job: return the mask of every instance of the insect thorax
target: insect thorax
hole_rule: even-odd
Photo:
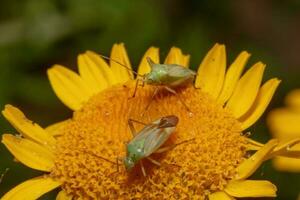
[[[162,82],[165,78],[167,75],[167,70],[163,67],[159,67],[161,68],[153,68],[149,73],[145,75],[145,82],[148,84],[154,85],[158,85],[162,83]]]
[[[139,144],[135,143],[136,144],[128,144],[127,147],[127,157],[131,159],[133,162],[137,162],[144,157],[143,146],[143,144]]]

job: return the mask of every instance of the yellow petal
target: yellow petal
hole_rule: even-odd
[[[116,82],[116,81],[112,72],[112,71],[108,65],[100,56],[93,52],[89,51],[88,51],[84,54],[82,54],[78,56],[78,60],[79,72],[83,80],[93,92],[95,94],[105,89]]]
[[[47,127],[46,127],[45,131],[46,129],[46,133],[47,132],[53,136],[58,136],[62,134],[62,128],[72,120],[69,119],[67,120],[63,120],[65,121],[58,122]]]
[[[278,143],[278,141],[274,139],[272,140],[271,140],[267,143],[254,154],[249,158],[241,163],[237,168],[237,175],[236,180],[245,179],[248,177],[252,175],[265,159],[271,151],[275,148]]]
[[[50,82],[52,87],[54,91],[58,97],[65,105],[74,110],[77,110],[81,108],[82,104],[88,100],[92,94],[92,91],[86,84],[79,75],[72,71],[64,67],[57,65],[55,65],[47,71]]]
[[[246,72],[238,82],[236,87],[232,95],[227,103],[226,108],[230,109],[233,114],[236,118],[238,118],[245,114],[250,108],[255,100],[256,96],[257,96],[262,79],[265,66],[262,62],[258,62]]]
[[[97,65],[102,73],[109,84],[110,85],[116,84],[117,82],[117,80],[112,71],[110,66],[107,63],[101,56],[96,53],[92,51],[86,51],[85,55],[89,57],[90,60]]]
[[[236,199],[230,196],[224,192],[216,192],[209,195],[209,200],[233,200]]]
[[[223,86],[224,76],[225,76],[226,62],[226,55],[225,46],[223,45],[216,44],[208,53],[203,60],[198,69],[197,76],[195,84],[196,88],[200,88],[205,92],[209,93],[213,98],[217,98],[218,97]]]
[[[297,146],[300,144],[296,144],[298,145],[294,145],[298,147],[298,149],[297,150],[293,150],[293,149],[288,151],[283,154],[284,157],[288,157],[293,158],[300,159],[300,149],[299,148],[300,146]]]
[[[286,96],[285,101],[285,102],[288,106],[298,109],[300,109],[300,89],[296,89],[292,91]]]
[[[20,137],[16,137],[10,134],[3,134],[2,137],[2,142],[7,148],[14,156],[17,160],[21,162],[25,165],[31,168],[43,171],[45,171],[50,172],[54,165],[54,159],[55,157],[53,153],[49,150],[41,145],[34,142],[30,140],[21,138]]]
[[[263,85],[259,91],[257,96],[252,106],[249,111],[238,120],[241,121],[242,125],[242,129],[245,130],[256,122],[264,112],[269,104],[280,82],[281,81],[275,78],[268,81]]]
[[[138,73],[139,75],[143,75],[150,72],[151,70],[151,69],[146,59],[148,57],[149,57],[154,61],[152,62],[157,63],[161,62],[159,60],[159,49],[154,47],[150,47],[146,52],[143,57],[138,68]]]
[[[131,66],[125,47],[123,43],[119,44],[114,44],[112,48],[111,55],[110,65],[114,75],[117,79],[117,82],[120,83],[124,83],[128,81],[129,80],[133,79],[133,75]],[[117,63],[118,62],[124,65],[124,66],[121,65]]]
[[[2,200],[35,200],[37,199],[46,193],[60,186],[62,184],[59,182],[55,181],[49,177],[41,176],[43,177],[39,177],[28,180],[18,185],[4,195],[1,199]]]
[[[37,124],[27,119],[23,112],[21,112],[18,108],[14,107],[11,105],[6,105],[4,110],[2,112],[4,116],[14,127],[20,133],[25,137],[29,138],[43,145],[47,145],[52,147],[56,142],[53,136],[49,134],[41,127]]]
[[[276,156],[280,156],[291,157],[300,158],[300,138],[295,138],[297,139],[290,140],[286,142],[283,142],[275,148],[273,150],[267,157],[266,160],[272,158]]]
[[[180,66],[188,67],[189,60],[190,56],[188,55],[184,55],[181,50],[182,49],[180,49],[176,47],[172,47],[169,52],[166,58],[164,63],[167,64],[173,64],[182,65]]]
[[[61,190],[56,197],[56,200],[72,200],[72,196],[67,194],[64,190]]]
[[[277,189],[275,185],[268,181],[248,180],[244,180],[240,181],[233,181],[229,182],[224,190],[227,193],[232,196],[241,198],[246,197],[276,197],[276,193]]]
[[[264,146],[264,145],[256,141],[249,138],[246,138],[247,144],[247,150],[258,150],[262,147]]]
[[[274,137],[278,138],[283,141],[287,141],[287,140],[299,137],[300,129],[300,124],[299,126],[300,118],[300,112],[295,111],[290,109],[280,108],[282,109],[276,109],[271,111],[267,119],[268,125]]]
[[[279,171],[283,171],[295,173],[299,173],[300,171],[300,159],[298,158],[279,157],[278,157],[275,157],[272,161],[274,168]]]
[[[219,96],[217,100],[219,103],[223,105],[231,96],[241,75],[244,68],[250,56],[250,55],[248,52],[244,51],[243,52],[242,51],[231,65],[227,71],[226,74],[224,82],[223,87]]]
[[[182,66],[187,67],[189,67],[190,55],[183,55],[182,62]]]

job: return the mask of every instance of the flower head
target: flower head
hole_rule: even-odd
[[[177,95],[163,91],[159,92],[148,107],[155,88],[150,84],[138,89],[136,95],[132,98],[135,87],[133,72],[113,61],[117,61],[131,69],[131,66],[123,44],[115,44],[112,50],[109,65],[98,55],[90,51],[78,56],[79,75],[63,66],[56,65],[48,70],[49,79],[55,93],[64,104],[74,111],[72,118],[44,129],[28,120],[22,112],[13,106],[7,105],[2,113],[20,133],[23,137],[16,137],[10,134],[4,134],[2,141],[5,145],[19,161],[31,168],[47,172],[44,176],[29,180],[19,185],[4,195],[3,199],[14,199],[27,192],[29,198],[34,199],[55,188],[61,186],[62,190],[58,195],[59,199],[77,198],[90,199],[100,198],[143,199],[184,199],[188,198],[205,199],[208,195],[209,199],[230,199],[234,197],[245,197],[276,196],[276,187],[267,180],[248,180],[263,161],[277,155],[287,155],[286,147],[298,144],[298,140],[287,141],[278,147],[278,140],[270,140],[265,145],[250,139],[242,132],[256,122],[267,107],[280,81],[275,78],[268,81],[261,86],[265,65],[259,61],[243,74],[243,70],[250,55],[242,51],[226,71],[226,54],[224,45],[216,44],[207,54],[198,69],[195,83],[176,90]],[[145,159],[143,162],[148,175],[143,177],[139,164],[129,173],[122,167],[117,165],[117,157],[125,157],[125,143],[133,138],[127,123],[130,118],[149,124],[154,120],[167,115],[175,115],[180,119],[176,129],[164,146],[179,145],[163,153],[149,156],[158,161],[160,166],[155,165]],[[181,50],[173,47],[165,60],[165,64],[177,64],[188,68],[189,56],[182,54]],[[157,48],[151,47],[145,54],[137,71],[141,76],[151,70],[145,59],[149,56],[155,63],[159,63],[159,54]],[[184,107],[181,100],[188,106],[191,112]],[[145,125],[136,125],[138,131]],[[249,157],[248,151],[257,151]]]
[[[300,117],[300,89],[295,89],[288,94],[285,99],[286,107],[280,108],[275,109],[270,112],[268,116],[268,124],[271,131],[273,137],[278,138],[280,142],[285,142],[289,140],[296,139],[300,137],[300,123],[299,125]],[[277,170],[293,172],[300,172],[300,159],[295,158],[291,157],[275,157],[273,160],[273,165]],[[300,145],[298,144],[288,149],[291,153],[300,152]]]

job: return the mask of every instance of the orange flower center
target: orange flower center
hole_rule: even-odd
[[[114,199],[132,199],[136,198],[147,199],[187,199],[191,198],[202,199],[209,193],[223,189],[227,182],[233,178],[236,173],[235,168],[245,157],[245,137],[241,135],[241,125],[231,114],[218,104],[207,94],[198,89],[191,87],[178,90],[178,94],[193,113],[189,113],[177,96],[161,90],[151,103],[148,109],[145,109],[151,98],[154,88],[150,86],[139,88],[135,97],[131,98],[134,88],[134,82],[130,80],[127,84],[115,86],[104,91],[93,97],[85,104],[81,110],[75,112],[73,118],[63,129],[63,133],[58,139],[55,167],[51,173],[52,177],[63,182],[63,188],[69,193],[78,198],[89,199],[95,198]],[[160,162],[161,166],[154,165],[147,160],[143,161],[147,174],[146,178],[142,175],[139,163],[131,172],[127,172],[122,162],[119,162],[118,172],[116,163],[117,157],[125,157],[125,144],[133,137],[127,124],[129,118],[134,119],[145,123],[149,123],[165,115],[176,115],[179,119],[176,130],[164,146],[179,143],[186,140],[194,139],[163,153],[150,156]],[[141,129],[143,125],[135,124],[137,130]]]

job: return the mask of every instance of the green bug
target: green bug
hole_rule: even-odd
[[[193,83],[194,80],[196,75],[196,72],[180,65],[174,64],[157,64],[152,61],[150,57],[146,57],[147,61],[151,68],[150,72],[143,75],[141,81],[147,84],[172,88],[176,88],[176,87],[188,85],[188,84]]]
[[[179,99],[188,111],[191,111],[188,107],[184,102],[179,96],[174,88],[187,86],[189,84],[193,83],[197,74],[196,72],[180,65],[174,64],[158,64],[153,62],[150,57],[146,57],[147,61],[151,68],[150,72],[143,75],[140,75],[129,68],[123,64],[106,56],[100,55],[102,57],[113,61],[119,64],[127,69],[131,71],[138,76],[134,92],[132,97],[134,97],[136,93],[138,84],[141,80],[143,87],[145,83],[146,84],[162,87],[168,91],[178,96]],[[156,87],[150,101],[145,110],[147,110],[150,104],[160,88]]]
[[[113,164],[117,165],[117,171],[119,171],[119,160],[122,161],[125,167],[128,172],[132,170],[138,163],[140,163],[143,175],[146,176],[146,172],[143,163],[143,159],[147,159],[154,164],[160,166],[159,162],[150,157],[154,153],[162,153],[176,147],[176,146],[190,141],[194,139],[192,139],[183,141],[179,143],[170,145],[169,146],[161,147],[169,138],[175,130],[179,120],[177,116],[173,115],[169,115],[160,118],[148,124],[143,123],[136,120],[130,119],[128,120],[128,124],[131,131],[133,137],[126,145],[126,157],[122,158],[117,157],[116,162],[111,161],[108,159],[98,155],[93,154],[93,155]],[[138,133],[133,126],[133,122],[139,123],[145,126]]]
[[[144,176],[147,176],[141,160],[145,158],[156,165],[160,165],[159,162],[149,157],[153,153],[161,153],[170,149],[171,146],[160,148],[168,139],[175,130],[176,126],[178,122],[178,117],[173,115],[169,115],[171,116],[166,116],[158,119],[149,124],[141,123],[146,126],[137,133],[135,129],[132,122],[142,123],[135,120],[129,119],[129,126],[133,136],[132,140],[126,145],[126,155],[124,159],[122,159],[124,164],[127,171],[129,171],[139,162],[140,162],[142,170]]]

